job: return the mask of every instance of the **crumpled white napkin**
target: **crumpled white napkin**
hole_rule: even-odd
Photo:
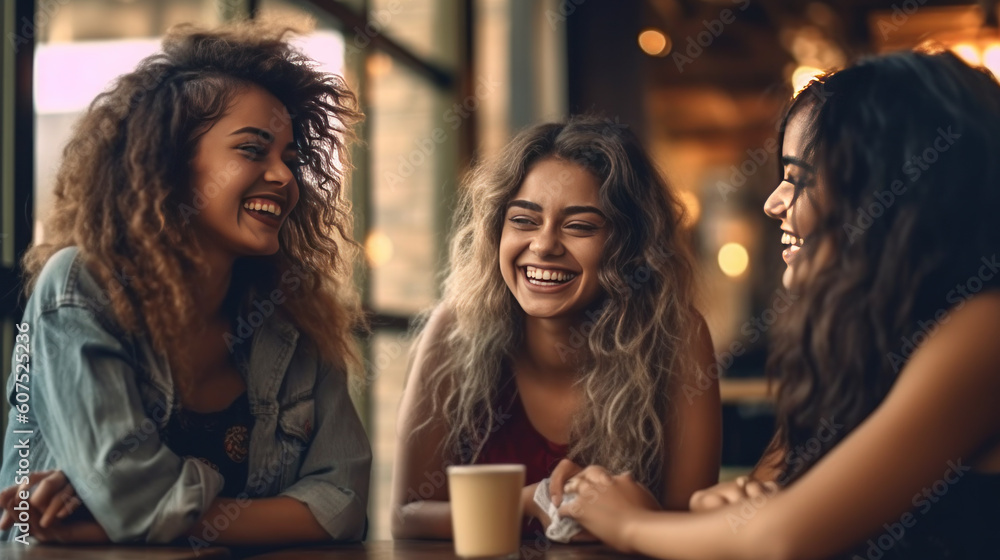
[[[550,479],[546,478],[539,482],[534,495],[534,502],[549,516],[551,523],[546,529],[546,537],[551,540],[562,543],[569,543],[572,537],[582,531],[581,525],[573,519],[562,517],[558,514],[558,508],[552,503],[549,488]],[[570,503],[578,497],[575,493],[563,495],[563,504]]]

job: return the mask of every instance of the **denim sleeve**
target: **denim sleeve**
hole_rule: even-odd
[[[322,366],[318,374],[315,395],[315,433],[301,464],[298,480],[279,494],[291,497],[306,504],[321,526],[336,540],[362,540],[365,531],[371,460],[370,443],[350,398],[345,372]]]
[[[132,359],[120,341],[98,323],[91,310],[83,307],[61,306],[39,314],[32,325],[33,411],[56,465],[64,471],[80,497],[113,542],[144,541],[150,543],[166,543],[182,535],[201,516],[221,490],[223,478],[209,467],[194,459],[183,460],[161,442],[156,425],[143,406]]]

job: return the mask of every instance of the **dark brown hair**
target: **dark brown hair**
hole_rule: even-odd
[[[851,67],[818,79],[800,93],[784,121],[803,113],[808,117],[807,152],[817,170],[814,184],[797,188],[796,197],[816,188],[823,189],[820,223],[798,254],[808,277],[795,280],[800,299],[778,325],[769,370],[778,379],[777,412],[779,440],[784,450],[781,483],[790,485],[880,406],[912,352],[950,309],[963,305],[968,295],[955,288],[971,283],[985,259],[993,258],[1000,247],[1000,230],[995,224],[1000,205],[1000,86],[989,72],[972,68],[949,52],[905,52],[866,59]],[[977,281],[981,291],[999,286],[1000,275]]]
[[[355,98],[340,77],[314,70],[315,63],[285,41],[286,30],[248,23],[209,31],[186,26],[173,29],[163,41],[163,51],[144,59],[134,72],[121,76],[110,89],[97,97],[80,120],[64,152],[55,187],[55,205],[45,225],[44,242],[32,247],[24,257],[28,294],[49,256],[65,246],[77,246],[92,270],[107,289],[116,319],[127,332],[147,335],[156,350],[170,356],[183,355],[173,346],[193,319],[193,295],[203,263],[199,243],[186,223],[199,204],[189,180],[190,165],[198,139],[224,114],[235,96],[249,87],[260,87],[276,97],[288,110],[302,165],[295,170],[301,198],[279,233],[280,251],[269,257],[239,258],[230,295],[243,305],[271,293],[285,274],[294,269],[299,288],[286,290],[280,310],[313,340],[324,358],[337,365],[356,358],[351,331],[359,319],[359,309],[350,279],[355,244],[351,238],[352,217],[342,189],[348,167],[346,141],[352,137],[352,126],[360,119]]]

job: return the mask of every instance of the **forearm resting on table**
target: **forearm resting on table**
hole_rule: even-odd
[[[422,500],[404,504],[395,508],[391,525],[393,537],[399,539],[451,539],[453,535],[450,503],[446,501]]]
[[[748,520],[744,526],[733,528],[726,514],[738,515],[732,506],[704,514],[645,511],[632,515],[621,526],[623,541],[628,542],[633,552],[656,558],[669,558],[673,560],[724,558],[735,560],[743,559],[763,560],[780,557],[776,552],[777,538],[762,538],[762,531],[755,519]]]
[[[190,537],[203,539],[220,545],[259,545],[330,540],[330,536],[319,523],[306,504],[293,498],[280,496],[253,500],[224,498],[215,499],[199,521],[192,526],[188,533]],[[217,534],[215,539],[205,538]]]

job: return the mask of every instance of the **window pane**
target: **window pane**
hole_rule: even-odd
[[[370,388],[373,407],[372,426],[369,430],[374,456],[369,504],[371,525],[368,540],[380,540],[391,539],[391,486],[393,462],[395,457],[397,412],[402,397],[410,342],[409,337],[401,333],[378,332],[373,336],[371,350],[372,384]]]
[[[368,61],[372,104],[369,115],[372,197],[372,225],[366,244],[371,273],[372,304],[376,310],[389,313],[407,314],[421,311],[432,305],[437,296],[435,273],[443,243],[438,234],[436,209],[442,207],[442,194],[453,179],[445,174],[454,167],[455,131],[443,121],[443,96],[424,79],[384,54],[375,53]]]
[[[370,37],[376,34],[383,34],[409,49],[417,55],[447,68],[454,68],[458,65],[459,55],[459,32],[462,14],[460,0],[371,0],[368,18],[369,23],[364,30],[360,30],[362,37]]]
[[[168,28],[179,23],[192,22],[206,27],[219,24],[217,0],[184,0],[173,2],[137,0],[127,3],[103,0],[85,0],[77,2],[39,2],[37,19],[39,27],[35,57],[35,199],[36,241],[40,240],[41,226],[52,203],[52,191],[63,148],[71,133],[73,125],[92,100],[118,76],[134,69],[138,62],[159,49],[161,37]]]

